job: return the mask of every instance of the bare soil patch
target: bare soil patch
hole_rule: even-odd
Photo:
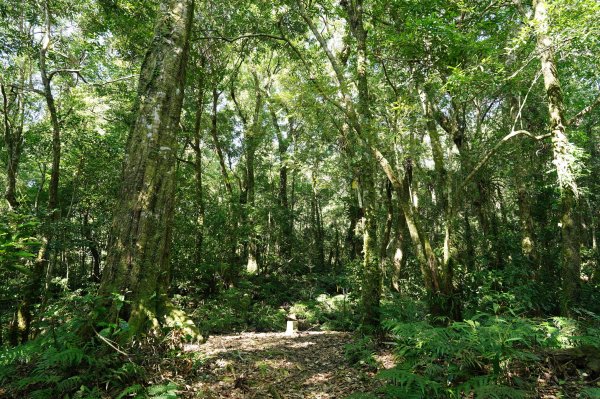
[[[200,355],[199,360],[195,361],[192,369],[185,373],[185,388],[181,393],[184,398],[288,398],[323,399],[344,398],[353,393],[360,392],[373,392],[381,383],[374,377],[375,370],[364,367],[354,367],[349,365],[344,355],[346,345],[352,342],[353,338],[351,334],[343,332],[301,332],[291,337],[281,333],[245,333],[234,335],[213,336],[203,345],[188,345],[184,350]],[[391,364],[389,354],[380,354],[378,360],[386,367]]]

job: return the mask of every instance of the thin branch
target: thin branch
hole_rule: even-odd
[[[133,75],[129,75],[111,80],[106,81],[102,82],[93,82],[89,84],[92,86],[102,86],[117,82],[132,79],[139,75],[137,75],[131,74]]]
[[[177,157],[177,161],[187,164],[191,166],[194,166],[194,163],[190,161],[180,157]]]
[[[287,39],[280,36],[275,35],[266,33],[249,33],[245,34],[235,37],[228,37],[219,35],[217,36],[202,36],[194,38],[200,40],[221,40],[230,43],[240,40],[248,38],[267,38],[284,41],[287,41]]]
[[[537,81],[541,75],[541,71],[538,71],[535,76],[523,100],[519,108],[519,109],[512,126],[511,131],[514,131],[517,124],[521,117],[522,111],[525,105],[529,95]]]
[[[388,84],[391,88],[394,93],[395,97],[397,98],[399,97],[398,93],[398,89],[396,87],[392,82],[390,78],[384,61],[382,57],[376,57],[376,58],[379,62],[381,64],[385,79]]]
[[[233,84],[231,86],[230,94],[235,106],[237,112],[243,123],[244,127],[246,127],[247,123],[247,118],[244,114],[236,98],[235,91]]]
[[[76,73],[81,78],[83,82],[92,86],[98,87],[114,83],[121,81],[128,80],[136,77],[138,75],[129,75],[111,80],[98,82],[88,82],[79,72],[75,72],[75,70],[55,70],[57,71],[52,71],[49,75],[50,80],[56,73],[66,73],[71,71],[71,73]],[[45,96],[45,92],[32,86],[25,86],[12,83],[7,85],[14,89],[32,92],[41,96]]]
[[[45,94],[43,90],[37,89],[35,87],[31,86],[24,86],[16,84],[10,84],[10,87],[13,88],[19,89],[25,91],[29,91],[42,96],[45,96]]]
[[[105,337],[104,337],[100,334],[94,329],[95,334],[105,343],[113,349],[119,353],[129,358],[130,356],[129,354],[123,351],[116,346],[112,343]]]
[[[467,184],[475,175],[489,160],[501,147],[505,143],[514,137],[521,135],[529,137],[537,141],[539,141],[549,137],[553,134],[550,133],[542,135],[536,136],[524,130],[519,130],[517,131],[513,131],[500,140],[492,149],[487,152],[485,156],[481,159],[469,174],[463,181],[460,187],[462,190]]]
[[[80,69],[56,69],[58,70],[51,71],[48,75],[48,80],[51,81],[53,77],[57,74],[63,73],[68,74],[74,74],[80,78],[83,82],[87,84],[88,83],[86,79],[83,76]]]
[[[569,120],[568,119],[567,125],[570,126],[578,127],[580,124],[583,117],[592,111],[596,106],[600,105],[600,94],[592,103],[584,108],[573,117]]]

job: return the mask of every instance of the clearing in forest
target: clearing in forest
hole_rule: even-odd
[[[300,332],[293,336],[287,336],[282,333],[244,333],[236,335],[211,336],[203,345],[187,345],[186,351],[200,354],[201,361],[194,362],[193,370],[185,374],[185,383],[180,384],[183,398],[301,398],[324,399],[343,398],[353,393],[374,391],[380,383],[373,378],[375,370],[350,366],[344,355],[346,345],[352,343],[353,337],[349,332],[326,332]],[[391,365],[390,354],[381,354],[375,357],[382,365]]]

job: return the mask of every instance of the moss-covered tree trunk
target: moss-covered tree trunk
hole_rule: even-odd
[[[117,316],[128,321],[130,336],[165,325],[172,325],[181,327],[194,336],[197,332],[191,321],[180,311],[175,309],[168,299],[167,294],[171,271],[169,259],[173,220],[176,179],[175,168],[180,117],[182,106],[189,37],[193,14],[194,0],[162,0],[153,39],[141,69],[134,119],[129,135],[123,169],[121,194],[114,214],[106,268],[103,273],[99,293],[107,307],[109,320],[114,321]]]
[[[561,266],[562,291],[561,296],[561,313],[568,315],[572,306],[577,302],[579,293],[581,260],[580,255],[580,242],[576,208],[577,204],[577,190],[576,177],[573,171],[574,158],[571,145],[566,135],[563,96],[554,55],[553,44],[550,34],[550,24],[548,16],[548,6],[546,0],[535,0],[534,5],[534,20],[537,36],[537,49],[541,63],[541,67],[548,104],[553,153],[553,163],[556,169],[560,192],[560,220],[562,245]]]
[[[195,237],[194,260],[197,265],[201,265],[204,237],[205,207],[203,181],[203,167],[202,150],[201,146],[203,139],[201,126],[204,107],[205,80],[203,71],[201,69],[198,84],[198,89],[197,106],[195,118],[193,140],[192,147],[195,153],[195,158],[193,163],[195,179],[195,196],[197,215],[197,224]],[[203,57],[199,66],[203,70],[205,62]]]
[[[6,150],[6,171],[7,181],[5,193],[5,198],[10,208],[14,210],[20,206],[16,196],[16,187],[18,171],[24,142],[23,135],[24,113],[25,109],[24,104],[24,93],[18,89],[7,90],[4,84],[0,84],[0,91],[2,95],[2,104],[4,143]],[[24,72],[21,72],[20,84],[24,83]],[[10,102],[17,104],[11,107]]]
[[[289,262],[291,258],[292,228],[288,197],[288,165],[287,167],[288,157],[287,152],[288,150],[293,122],[289,120],[289,130],[285,137],[278,123],[278,117],[272,105],[269,108],[273,124],[277,136],[279,160],[280,164],[279,169],[279,179],[278,202],[281,211],[280,218],[279,253],[284,262]]]
[[[378,329],[380,322],[380,304],[382,288],[382,271],[378,251],[377,203],[374,160],[368,158],[361,166],[361,172],[359,178],[359,186],[361,191],[364,210],[361,225],[363,240],[363,262],[362,293],[361,297],[363,310],[362,321],[365,326]],[[347,19],[351,33],[356,40],[356,51],[357,61],[356,66],[358,97],[358,123],[368,137],[373,136],[367,70],[368,72],[367,33],[363,21],[363,0],[357,0],[344,3],[347,14]]]
[[[15,326],[22,342],[26,342],[31,334],[31,328],[34,318],[33,309],[34,305],[41,302],[42,306],[41,315],[44,306],[52,274],[50,258],[50,252],[55,236],[56,224],[60,218],[59,200],[58,195],[61,152],[61,130],[55,101],[51,87],[51,82],[53,74],[48,72],[47,63],[47,55],[51,45],[52,32],[51,13],[48,0],[43,2],[44,33],[42,37],[39,53],[39,68],[43,89],[41,93],[45,99],[52,128],[52,164],[48,198],[48,212],[40,248],[33,269],[23,293],[23,298],[18,307]]]

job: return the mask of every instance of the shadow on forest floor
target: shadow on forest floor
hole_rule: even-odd
[[[198,354],[199,361],[190,363],[191,370],[185,371],[185,383],[182,390],[182,397],[189,398],[300,398],[322,399],[343,398],[353,393],[374,391],[381,383],[373,378],[374,372],[349,365],[344,355],[346,345],[352,342],[352,335],[344,332],[301,332],[292,337],[279,333],[244,333],[236,335],[213,336],[203,345],[189,345],[184,349],[189,353]],[[385,367],[391,367],[393,363],[390,353],[382,353],[375,357]]]

